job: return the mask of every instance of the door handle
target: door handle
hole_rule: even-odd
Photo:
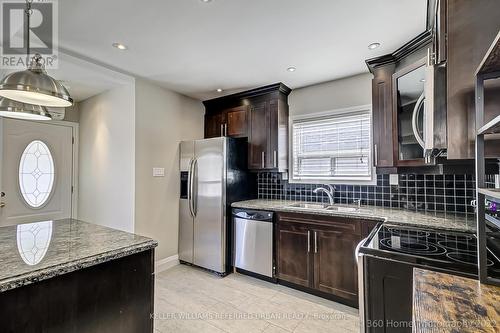
[[[277,168],[277,152],[275,149],[273,152],[273,164],[274,168]]]
[[[192,181],[193,161],[195,160],[191,159],[189,163],[188,180],[188,189],[187,194],[189,209],[191,216],[194,217],[194,213],[192,207]]]
[[[261,153],[261,162],[262,168],[265,168],[265,153],[263,150]]]
[[[195,189],[194,183],[196,182],[197,166],[197,159],[194,159],[193,162],[192,182],[192,195],[191,193],[192,199],[192,203],[193,217],[196,217],[197,213],[197,196],[194,192],[194,187]]]
[[[220,129],[221,136],[224,136],[224,124],[219,125],[221,126]]]
[[[310,235],[310,231],[308,229],[307,234],[307,251],[309,254],[310,250],[310,237],[311,239]]]
[[[314,231],[314,253],[318,253],[317,235],[317,233],[318,232]]]
[[[374,166],[377,167],[378,165],[378,145],[376,144],[374,144]]]

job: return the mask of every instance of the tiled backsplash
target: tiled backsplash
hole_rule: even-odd
[[[474,211],[471,201],[475,199],[475,180],[473,175],[426,175],[402,174],[398,176],[398,185],[389,185],[389,175],[377,175],[377,185],[368,186],[350,185],[335,185],[335,202],[343,204],[353,203],[355,199],[360,199],[363,205],[399,208],[422,211],[457,212],[461,213]],[[273,199],[318,202],[328,202],[327,196],[323,193],[314,194],[312,190],[323,185],[313,184],[292,184],[282,178],[281,173],[261,172],[258,176],[258,198],[263,199]],[[489,184],[494,184],[494,175],[488,175],[487,180]]]

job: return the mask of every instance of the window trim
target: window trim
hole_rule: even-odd
[[[304,184],[334,184],[363,185],[376,185],[376,170],[373,164],[373,119],[372,104],[363,105],[327,111],[296,115],[289,118],[289,162],[290,170],[288,179],[289,183]],[[318,178],[296,179],[293,177],[294,173],[293,139],[294,135],[293,130],[293,125],[295,121],[314,120],[315,119],[354,113],[368,111],[370,115],[370,148],[369,152],[372,165],[371,179],[363,180],[356,177],[344,177],[341,179],[330,178],[324,179]]]

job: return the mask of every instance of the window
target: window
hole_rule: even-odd
[[[338,112],[328,115],[316,116],[295,120],[292,125],[292,180],[325,181],[345,180],[364,181],[372,181],[371,140],[371,111],[367,108],[363,109],[357,108],[357,110],[349,112]]]
[[[19,185],[22,196],[27,204],[33,208],[38,208],[43,206],[48,200],[53,188],[55,175],[54,168],[54,163],[52,155],[47,145],[43,141],[35,140],[28,144],[21,157],[19,167]]]

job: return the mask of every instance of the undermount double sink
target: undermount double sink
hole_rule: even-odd
[[[353,207],[338,206],[326,204],[316,203],[297,203],[295,204],[289,205],[288,207],[301,209],[308,210],[325,210],[329,211],[346,212],[354,212],[359,211],[359,208]]]

